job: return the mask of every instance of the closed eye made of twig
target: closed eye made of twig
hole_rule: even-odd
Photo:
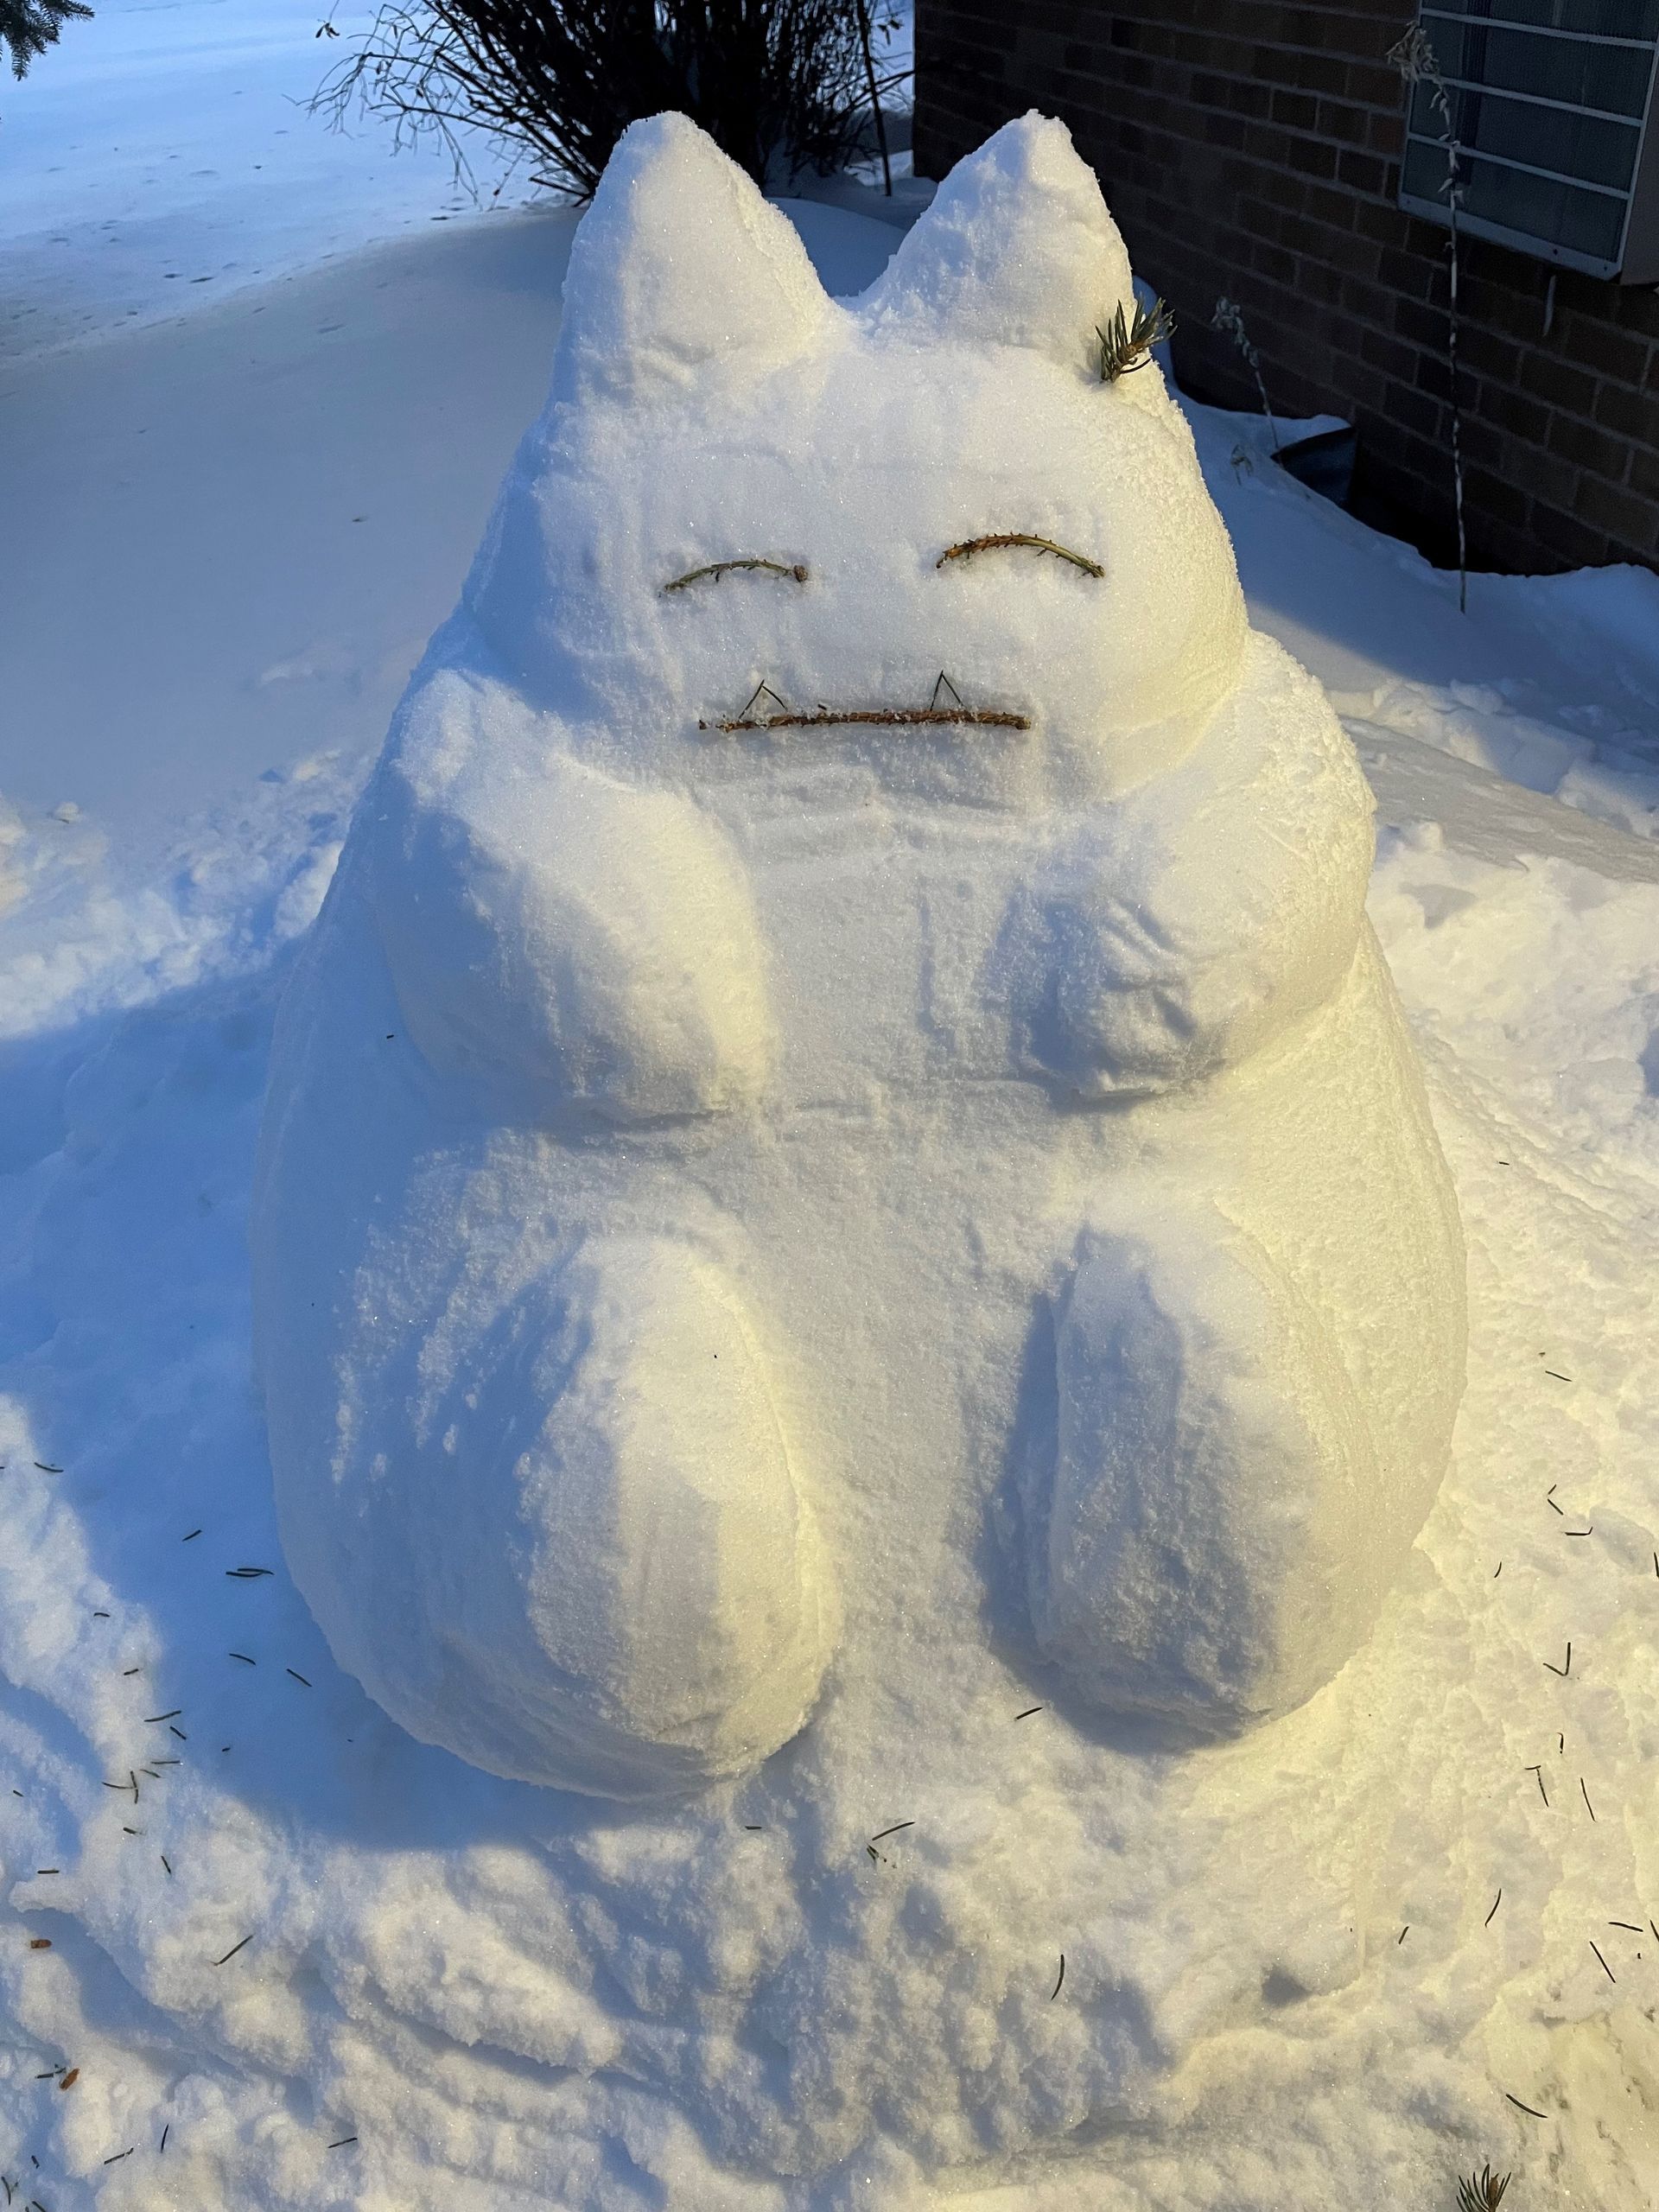
[[[965,560],[985,551],[1011,548],[1024,548],[1058,558],[1096,579],[1103,578],[1106,571],[1099,563],[1050,539],[1037,536],[1020,533],[997,533],[976,537],[949,546],[936,561],[936,569],[943,569],[949,561]]]
[[[809,571],[804,564],[783,563],[768,558],[751,556],[721,561],[696,568],[664,584],[662,588],[665,594],[679,591],[700,581],[720,582],[727,573],[736,571],[762,571],[804,584],[808,580]]]

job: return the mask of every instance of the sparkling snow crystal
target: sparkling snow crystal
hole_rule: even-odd
[[[1075,1706],[1216,1736],[1289,1710],[1330,1679],[1364,1637],[1435,1493],[1463,1379],[1463,1261],[1454,1207],[1390,984],[1362,911],[1373,847],[1367,786],[1319,687],[1247,623],[1229,544],[1156,365],[1102,381],[1097,331],[1133,294],[1129,265],[1092,177],[1055,124],[1013,124],[956,173],[868,296],[831,303],[791,226],[689,123],[668,116],[629,130],[575,242],[550,406],[519,451],[462,601],[416,677],[359,817],[278,1039],[257,1227],[259,1337],[283,1533],[292,1568],[341,1662],[413,1733],[500,1775],[623,1798],[670,1797],[753,1768],[802,1730],[867,1731],[908,1669],[959,1688],[990,1667],[1051,1662]]]

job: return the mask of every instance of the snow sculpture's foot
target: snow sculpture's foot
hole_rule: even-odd
[[[467,1599],[448,1685],[471,1758],[486,1726],[496,1755],[484,1762],[522,1779],[637,1799],[676,1793],[756,1764],[798,1732],[817,1694],[833,1631],[833,1608],[809,1510],[797,1490],[763,1353],[741,1291],[716,1263],[692,1247],[664,1237],[589,1238],[555,1275],[530,1286],[492,1332],[480,1363],[465,1376],[467,1408],[453,1446],[463,1466],[474,1449],[495,1465],[480,1476],[505,1510],[490,1534],[497,1554]],[[501,1609],[503,1553],[512,1588]]]
[[[1056,1317],[1057,1418],[1054,1459],[1027,1495],[1028,1577],[1038,1641],[1091,1700],[1113,1710],[1161,1715],[1207,1732],[1230,1732],[1295,1707],[1333,1675],[1370,1630],[1375,1601],[1350,1581],[1366,1554],[1377,1489],[1373,1442],[1351,1380],[1319,1316],[1254,1239],[1207,1207],[1090,1231]]]

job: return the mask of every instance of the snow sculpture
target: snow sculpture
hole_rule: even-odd
[[[340,1660],[408,1730],[499,1774],[622,1797],[667,1796],[756,1764],[838,1700],[850,1713],[903,1650],[941,1674],[989,1649],[1061,1700],[1221,1734],[1305,1700],[1365,1637],[1438,1484],[1463,1378],[1463,1258],[1453,1203],[1394,994],[1362,908],[1372,849],[1369,792],[1319,686],[1248,623],[1228,541],[1155,365],[1102,380],[1098,332],[1133,296],[1129,264],[1092,178],[1058,124],[1027,118],[960,165],[866,297],[828,300],[791,225],[689,123],[664,116],[626,133],[575,244],[550,404],[518,454],[459,608],[412,681],[279,1023],[255,1224],[257,1333],[285,1548]]]

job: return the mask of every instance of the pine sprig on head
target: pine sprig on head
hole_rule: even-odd
[[[1484,2167],[1478,2177],[1472,2174],[1459,2182],[1457,2212],[1497,2212],[1509,2185],[1510,2176],[1494,2177],[1489,2164]]]
[[[1170,337],[1175,327],[1173,316],[1164,301],[1159,297],[1148,311],[1136,301],[1132,319],[1126,318],[1125,306],[1120,302],[1105,328],[1097,326],[1096,334],[1100,344],[1100,378],[1102,382],[1115,382],[1122,375],[1144,366],[1150,360],[1152,347]]]

